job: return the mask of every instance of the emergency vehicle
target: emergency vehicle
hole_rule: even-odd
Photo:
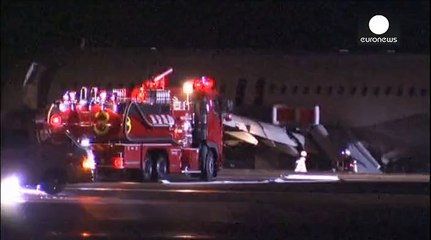
[[[204,180],[210,180],[215,177],[222,166],[223,142],[223,119],[225,115],[222,105],[215,87],[215,80],[208,77],[202,77],[184,82],[183,88],[169,87],[167,77],[174,69],[170,69],[150,80],[144,81],[141,86],[129,92],[125,89],[103,89],[83,87],[78,91],[67,91],[61,100],[55,102],[49,109],[47,118],[52,137],[61,140],[67,136],[87,152],[86,157],[83,161],[83,166],[93,171],[93,179],[97,180],[108,174],[129,171],[139,172],[142,179],[147,180],[165,179],[169,174],[197,174]]]

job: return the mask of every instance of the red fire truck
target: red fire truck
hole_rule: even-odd
[[[87,152],[86,157],[83,161],[84,168],[91,169],[93,173],[93,179],[97,180],[113,173],[121,173],[129,171],[139,172],[142,179],[147,180],[165,179],[169,174],[190,173],[198,174],[203,180],[211,180],[222,166],[223,138],[223,127],[222,122],[224,115],[215,86],[214,78],[204,77],[186,81],[182,87],[168,87],[167,77],[173,70],[169,70],[149,80],[143,82],[142,86],[136,88],[129,92],[125,89],[103,89],[82,87],[79,92],[67,90],[62,99],[54,103],[49,110],[47,118],[49,127],[53,137],[61,139],[66,135]]]

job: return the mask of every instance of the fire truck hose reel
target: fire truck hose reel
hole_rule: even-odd
[[[110,117],[108,113],[103,111],[100,111],[95,114],[96,122],[96,123],[94,126],[94,132],[98,135],[103,135],[107,134],[109,130],[109,126],[108,125]]]

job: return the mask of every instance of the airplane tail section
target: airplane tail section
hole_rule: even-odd
[[[32,62],[28,70],[22,85],[23,89],[23,104],[30,109],[35,110],[45,108],[48,103],[47,99],[51,84],[53,80],[53,75],[57,69],[54,67],[48,67],[41,63],[36,62]]]
[[[41,88],[40,85],[43,74],[46,70],[46,67],[41,64],[34,62],[30,65],[23,83],[23,104],[30,109],[34,110],[38,109],[39,105],[38,101],[40,97],[39,89]]]
[[[45,113],[48,102],[48,95],[53,78],[53,74],[54,74],[57,68],[52,66],[48,67],[41,63],[37,62],[32,62],[27,72],[24,80],[22,86],[22,102],[26,109],[22,109],[23,112],[27,112],[32,116],[27,120],[31,119],[32,121],[25,124],[30,126],[33,137],[37,142],[41,142],[45,141],[49,138],[49,134],[43,123],[46,121],[45,117]]]

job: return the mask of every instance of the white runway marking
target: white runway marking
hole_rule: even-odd
[[[171,189],[149,188],[140,188],[140,183],[118,182],[106,186],[98,184],[95,186],[91,183],[87,183],[83,186],[77,185],[71,185],[67,186],[64,192],[58,195],[52,196],[38,190],[25,188],[21,189],[20,196],[22,197],[20,202],[59,202],[70,203],[83,202],[92,204],[107,203],[138,204],[143,202],[139,200],[127,199],[120,199],[110,196],[99,197],[79,196],[67,196],[74,192],[79,194],[79,192],[119,192],[136,193],[140,192],[157,193],[195,193],[199,194],[218,193],[240,194],[249,193],[249,191],[234,191],[219,189]],[[197,186],[220,185],[246,185],[277,184],[302,184],[324,182],[332,182],[341,180],[335,175],[320,175],[298,174],[290,174],[292,175],[282,176],[276,178],[264,180],[250,180],[242,181],[238,180],[234,181],[223,180],[206,182],[202,181],[184,182],[173,182],[166,180],[159,181],[161,184],[175,186]],[[263,193],[266,191],[258,191]],[[134,187],[129,187],[134,185]]]
[[[173,182],[166,180],[159,181],[164,184],[175,185],[206,185],[229,184],[257,184],[280,183],[307,183],[326,182],[339,181],[340,179],[335,175],[321,175],[299,174],[292,174],[285,176],[281,175],[279,178],[264,180],[255,180],[239,181],[241,180],[235,181],[222,181],[200,182]]]
[[[340,180],[338,176],[334,175],[318,175],[300,174],[289,174],[291,175],[283,176],[284,179],[291,180],[307,180],[324,181],[338,181]]]
[[[217,185],[232,185],[255,184],[267,184],[280,183],[284,184],[293,183],[312,183],[334,181],[339,181],[339,178],[336,176],[302,175],[289,175],[287,176],[281,176],[278,178],[269,179],[265,180],[255,180],[239,181],[241,180],[229,181],[225,180],[205,182],[206,181],[191,181],[181,182],[165,180],[158,182],[164,185],[181,186],[194,186]],[[166,192],[179,191],[175,189],[164,189],[142,188],[124,188],[120,185],[134,185],[138,187],[140,183],[128,183],[122,182],[120,183],[113,183],[117,186],[113,187],[92,187],[90,182],[84,186],[77,186],[69,185],[66,190],[93,191],[109,191],[132,192]],[[201,190],[204,191],[214,191],[212,190]]]
[[[219,181],[201,182],[173,182],[166,180],[162,180],[160,181],[162,184],[177,185],[209,185],[228,184],[266,184],[271,182],[270,180],[252,181]]]

